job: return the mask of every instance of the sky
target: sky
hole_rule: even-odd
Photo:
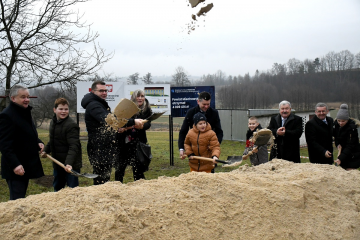
[[[331,51],[339,52],[343,50],[348,50],[354,54],[360,53],[360,0],[207,0],[195,8],[191,8],[188,0],[94,0],[76,5],[79,9],[80,13],[84,13],[83,19],[92,24],[91,30],[100,33],[97,43],[109,53],[113,52],[114,56],[109,62],[105,64],[100,74],[104,73],[119,77],[126,77],[136,72],[143,76],[149,72],[154,76],[173,75],[177,66],[182,66],[190,76],[201,76],[205,74],[212,74],[219,70],[223,71],[228,75],[243,75],[247,73],[254,74],[257,69],[261,72],[270,69],[274,63],[286,63],[289,59],[294,58],[301,60],[324,56]],[[195,30],[188,34],[188,26],[192,24],[191,14],[196,14],[200,8],[212,2],[215,6],[204,16],[199,17],[195,25]]]

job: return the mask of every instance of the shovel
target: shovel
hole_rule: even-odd
[[[87,173],[81,174],[73,170],[71,170],[71,174],[78,177],[95,178],[99,176],[96,174]],[[54,158],[48,154],[47,153],[47,157],[60,166],[65,169],[66,169],[65,165]]]
[[[342,148],[340,144],[339,150],[337,156],[337,158],[340,156]],[[335,166],[340,166],[336,163],[335,161]]]
[[[155,120],[157,119],[165,113],[167,111],[163,111],[165,112],[154,113],[149,117],[146,119],[142,120],[142,123],[146,123],[146,122]]]
[[[240,165],[242,163],[242,159],[241,156],[229,156],[228,159],[228,161],[220,160],[216,160],[216,162],[225,164],[221,167],[234,167]],[[193,159],[209,161],[211,161],[212,163],[213,159],[211,158],[201,157],[197,156],[193,156]]]
[[[252,139],[250,139],[256,147],[254,147],[252,151],[249,151],[248,154],[242,156],[242,159],[246,159],[249,156],[253,154],[253,150],[257,149],[261,146],[266,145],[270,140],[272,136],[272,134],[271,130],[265,128],[258,131],[253,134],[254,135]]]

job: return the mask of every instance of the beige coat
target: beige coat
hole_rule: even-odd
[[[211,158],[215,156],[219,158],[220,154],[220,144],[218,140],[215,131],[211,130],[211,126],[208,122],[205,132],[199,132],[195,125],[193,125],[193,128],[189,130],[188,134],[186,136],[184,145],[186,154],[188,156],[192,155],[204,157]],[[201,160],[189,160],[189,164],[192,171],[204,171],[208,172],[212,170],[216,166],[214,166],[213,162]]]

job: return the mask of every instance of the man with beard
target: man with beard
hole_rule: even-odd
[[[302,122],[302,118],[291,113],[291,106],[290,102],[283,100],[279,105],[279,114],[272,117],[270,123],[268,127],[272,132],[275,138],[275,143],[271,150],[270,157],[270,161],[274,158],[282,159],[290,161],[297,163],[300,163],[300,138],[302,134],[303,130]]]
[[[323,103],[318,103],[315,107],[315,112],[316,116],[306,123],[305,128],[305,134],[306,140],[308,147],[309,159],[311,163],[326,164],[333,164],[333,142],[332,138],[333,134],[333,119],[330,117],[326,117],[329,111],[327,105]]]

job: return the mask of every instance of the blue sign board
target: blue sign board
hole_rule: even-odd
[[[171,93],[171,113],[172,117],[185,117],[186,114],[189,109],[193,107],[197,106],[197,101],[199,94],[200,93],[204,91],[210,93],[211,96],[210,107],[215,108],[215,87],[213,86],[191,86],[189,87],[171,87],[170,91]]]

